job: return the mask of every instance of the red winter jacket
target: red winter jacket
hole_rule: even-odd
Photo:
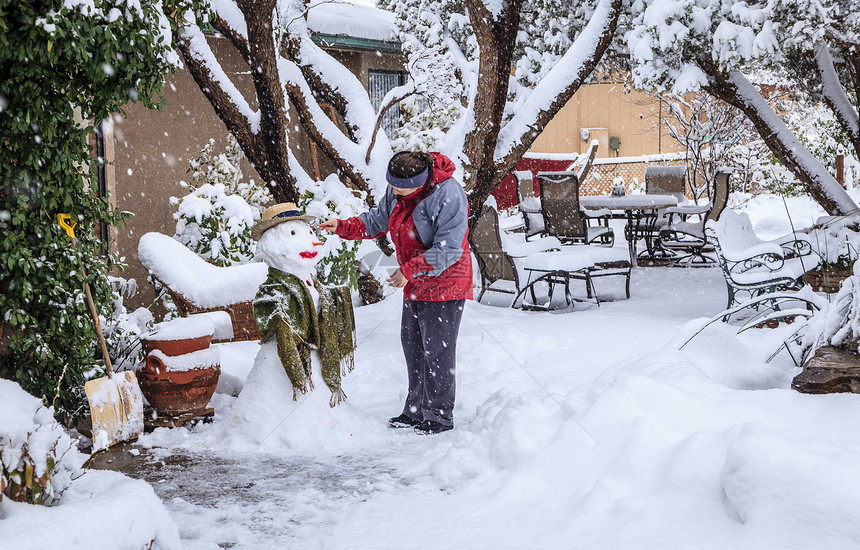
[[[388,232],[394,245],[401,273],[409,280],[403,291],[406,299],[420,301],[441,301],[473,298],[472,264],[468,241],[468,201],[462,186],[451,177],[455,169],[453,162],[446,155],[431,153],[434,159],[433,180],[406,197],[396,196],[390,187],[378,205],[369,211],[356,217],[338,221],[336,235],[349,240],[375,238]]]

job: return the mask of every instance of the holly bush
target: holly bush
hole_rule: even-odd
[[[88,282],[101,315],[108,317],[112,296],[107,274],[116,264],[114,256],[99,256],[100,243],[93,231],[102,223],[118,226],[124,217],[97,193],[96,165],[104,160],[91,158],[88,136],[94,129],[82,121],[101,121],[131,100],[156,107],[164,76],[178,61],[170,46],[169,26],[158,1],[143,0],[133,3],[116,0],[93,0],[82,2],[0,0],[0,201],[0,324],[6,349],[0,357],[0,376],[14,380],[55,408],[58,418],[72,424],[87,408],[82,384],[103,371],[95,330],[84,297],[84,282]],[[76,223],[77,247],[56,224],[56,213],[70,212]]]

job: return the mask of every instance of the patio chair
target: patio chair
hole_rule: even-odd
[[[686,166],[650,166],[646,168],[645,179],[645,190],[646,194],[665,194],[674,195],[680,203],[687,201],[685,190],[686,180]]]
[[[540,172],[538,176],[540,190],[542,211],[546,235],[557,237],[562,243],[577,243],[590,244],[596,242],[611,247],[614,242],[614,230],[608,225],[612,213],[607,209],[585,211],[579,207],[579,179],[574,172]]]
[[[817,267],[820,263],[820,258],[812,252],[808,243],[804,244],[794,241],[780,243],[761,241],[755,234],[748,216],[744,213],[739,214],[727,208],[717,220],[709,219],[705,225],[705,234],[707,239],[713,246],[727,286],[728,294],[728,309],[742,301],[738,299],[738,294],[745,294],[752,298],[771,293],[801,288],[804,273]],[[809,254],[797,255],[797,250],[808,250]]]
[[[599,144],[598,140],[594,139],[591,143],[588,149],[584,155],[586,160],[577,172],[577,178],[580,183],[585,182],[586,179],[591,169],[598,150]],[[573,165],[569,168],[569,169],[573,169]]]
[[[586,280],[587,298],[594,298],[598,306],[600,301],[595,292],[593,282],[595,278],[618,276],[625,277],[625,298],[630,299],[630,280],[632,269],[632,264],[626,247],[609,247],[589,245],[562,246],[560,250],[538,254],[533,254],[523,259],[524,270],[546,273],[554,273],[557,280],[559,273],[563,273],[565,278]],[[528,281],[532,288],[537,281]]]
[[[669,219],[667,223],[660,231],[659,247],[674,253],[680,252],[684,254],[676,258],[673,265],[690,266],[704,266],[717,264],[717,260],[705,254],[714,251],[713,247],[706,238],[705,231],[705,224],[710,220],[715,221],[719,219],[727,204],[730,186],[729,181],[731,170],[727,169],[719,169],[715,174],[710,195],[712,200],[706,205],[685,205],[671,208],[664,210]],[[700,216],[700,221],[687,221],[693,216]]]
[[[469,233],[470,247],[476,258],[481,278],[481,290],[477,299],[478,303],[487,291],[510,294],[516,297],[520,292],[520,280],[518,270],[513,257],[523,257],[560,247],[559,239],[549,238],[527,242],[524,238],[520,242],[517,235],[505,235],[504,241],[500,230],[498,211],[485,205],[474,227]],[[493,287],[499,281],[507,281],[513,284],[513,289]]]
[[[675,252],[660,246],[660,233],[669,223],[669,217],[666,210],[652,210],[654,211],[643,212],[635,229],[637,234],[646,244],[646,249],[639,254],[640,258],[647,260],[669,260],[676,256]],[[686,176],[686,166],[647,166],[645,174],[645,194],[673,195],[680,205],[688,202],[685,194]]]
[[[525,225],[525,236],[527,240],[536,235],[541,235],[544,231],[544,223],[543,216],[541,212],[541,203],[539,198],[535,197],[534,192],[534,182],[532,172],[528,171],[515,171],[514,176],[517,182],[517,187],[518,209],[522,214]]]

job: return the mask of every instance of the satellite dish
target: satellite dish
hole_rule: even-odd
[[[580,135],[583,141],[588,141],[588,140],[590,136],[590,131],[587,129],[582,129]]]

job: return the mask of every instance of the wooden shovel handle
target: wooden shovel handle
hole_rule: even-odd
[[[108,370],[108,374],[112,378],[114,373],[107,346],[101,327],[97,312],[89,285],[86,282],[86,274],[82,262],[78,262],[85,284],[85,292],[89,309],[94,322],[102,353],[105,364]],[[73,248],[77,248],[77,240],[74,233],[74,228],[76,224],[69,213],[59,213],[57,217],[58,224],[63,228],[71,239]]]
[[[112,378],[114,373],[107,346],[101,327],[97,312],[91,292],[89,284],[85,282],[85,292],[88,306],[93,320],[100,345],[104,361],[108,371],[109,376]],[[84,279],[87,277],[82,263],[79,264]],[[73,246],[76,247],[76,239],[72,238]]]

